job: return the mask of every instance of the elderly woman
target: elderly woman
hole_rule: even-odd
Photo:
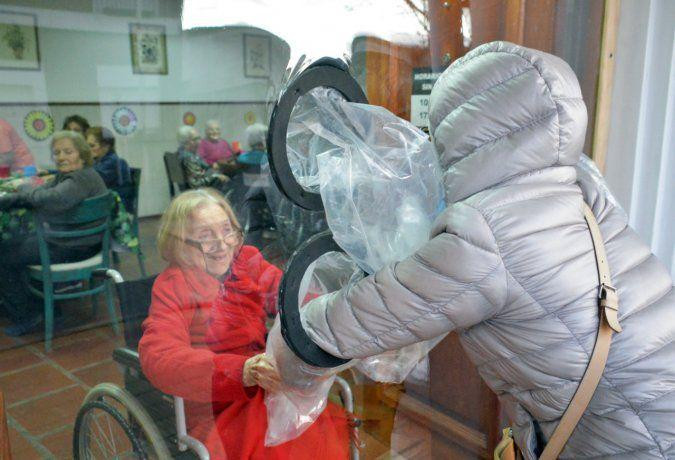
[[[246,141],[249,147],[248,151],[239,155],[237,161],[240,163],[248,165],[260,165],[266,157],[266,141],[268,130],[266,125],[259,123],[255,123],[255,124],[248,126],[245,131]]]
[[[190,188],[208,187],[214,187],[219,188],[228,181],[227,177],[219,173],[218,170],[207,163],[196,153],[200,140],[199,132],[192,126],[185,125],[178,128],[177,138],[179,146],[177,152],[182,165],[186,180]]]
[[[86,199],[106,192],[106,187],[99,175],[93,170],[90,148],[79,133],[61,130],[53,135],[51,146],[52,153],[58,172],[54,180],[34,189],[10,194],[0,197],[0,210],[5,210],[15,207],[29,208],[45,217],[48,222],[49,215],[55,215],[73,208]],[[23,272],[27,266],[40,263],[37,235],[21,235],[21,237],[0,243],[0,253],[4,256],[0,268],[0,294],[4,302],[5,311],[14,325],[5,329],[6,334],[16,336],[28,333],[36,329],[41,321],[41,304],[23,286]],[[50,258],[53,263],[73,262],[86,259],[96,254],[100,249],[100,243],[97,238],[84,237],[77,244],[70,243],[66,246],[54,243],[50,245]]]
[[[87,142],[91,150],[94,163],[94,168],[99,174],[108,188],[117,192],[120,196],[127,210],[133,211],[133,189],[130,171],[128,164],[125,160],[119,157],[115,151],[115,139],[110,129],[98,126],[87,129],[85,137]]]
[[[296,440],[276,447],[264,447],[264,438],[267,426],[264,392],[277,390],[279,383],[277,370],[265,354],[266,318],[275,314],[276,293],[282,271],[264,260],[256,248],[242,245],[242,233],[233,211],[222,195],[210,188],[185,192],[174,199],[163,217],[158,237],[159,252],[171,265],[155,280],[149,316],[144,323],[139,352],[144,373],[155,386],[166,393],[183,397],[186,401],[187,422],[190,434],[205,443],[213,458],[241,459],[264,458],[286,459],[347,458],[349,441],[345,414],[331,404],[314,426]]]
[[[216,120],[207,120],[205,132],[205,138],[199,143],[198,152],[199,156],[209,165],[214,165],[214,163],[226,163],[234,160],[234,153],[228,142],[221,138],[221,130],[220,123]]]
[[[443,167],[448,207],[437,220],[429,242],[410,257],[386,267],[345,290],[313,300],[304,309],[307,333],[328,353],[345,358],[366,357],[457,330],[464,348],[488,385],[494,390],[511,422],[516,442],[528,460],[537,458],[549,443],[587,368],[599,331],[616,330],[601,380],[587,408],[561,453],[560,458],[675,459],[675,292],[667,270],[627,224],[627,217],[584,168],[576,168],[584,142],[587,116],[578,82],[570,67],[556,56],[500,42],[480,46],[455,62],[441,76],[431,92],[430,111],[431,133]],[[587,203],[598,220],[614,287],[619,292],[618,326],[611,287],[601,289],[591,234],[584,218],[583,203]]]

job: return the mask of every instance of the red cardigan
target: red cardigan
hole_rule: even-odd
[[[348,431],[346,417],[341,409],[331,404],[310,428],[297,439],[272,448],[264,447],[264,437],[267,425],[264,391],[257,386],[245,388],[242,382],[243,365],[248,358],[265,351],[266,317],[276,315],[276,295],[282,271],[264,260],[256,247],[244,246],[233,262],[230,274],[223,283],[200,270],[170,267],[160,274],[154,284],[149,316],[143,324],[144,333],[138,347],[144,374],[160,391],[185,398],[189,433],[207,444],[212,459],[309,459],[320,453],[328,458],[348,458]]]

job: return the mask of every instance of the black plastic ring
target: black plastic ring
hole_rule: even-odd
[[[278,303],[280,312],[281,334],[289,348],[301,359],[311,365],[324,368],[336,367],[350,361],[329,354],[314,343],[305,331],[301,323],[298,299],[300,285],[308,267],[322,255],[331,252],[344,252],[334,240],[330,231],[325,231],[314,236],[308,240],[291,256],[279,286]]]
[[[328,87],[339,91],[347,101],[361,103],[369,103],[362,89],[349,72],[347,65],[341,60],[330,58],[323,58],[316,61],[294,79],[277,102],[273,110],[270,122],[267,142],[271,175],[283,195],[302,208],[314,211],[322,211],[324,207],[319,194],[305,189],[296,181],[289,164],[287,152],[287,131],[292,111],[300,97],[315,88],[320,87]]]

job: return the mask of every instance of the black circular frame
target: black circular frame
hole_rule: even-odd
[[[282,193],[293,202],[305,209],[315,211],[323,211],[323,205],[320,194],[306,190],[296,180],[289,164],[287,152],[287,131],[292,111],[300,97],[315,88],[320,87],[328,87],[339,91],[347,101],[361,103],[369,103],[360,86],[351,75],[347,66],[343,61],[332,58],[321,58],[312,64],[293,80],[274,107],[270,122],[267,141],[270,170],[274,181]]]
[[[301,246],[291,257],[288,264],[289,269],[285,272],[280,284],[278,299],[280,313],[281,331],[283,338],[291,350],[304,361],[316,367],[335,367],[350,361],[329,354],[315,344],[307,334],[302,326],[299,309],[299,293],[300,285],[308,267],[322,255],[331,252],[343,252],[334,240],[330,231],[325,231],[314,236]]]
[[[270,171],[275,183],[284,196],[300,207],[313,211],[324,211],[323,204],[319,193],[306,190],[297,181],[289,164],[287,152],[287,131],[292,111],[300,97],[316,87],[327,87],[337,90],[348,102],[369,103],[362,89],[349,72],[348,65],[341,60],[324,57],[313,63],[293,80],[275,105],[271,117],[267,141]],[[329,230],[312,237],[300,246],[290,258],[280,284],[278,299],[282,336],[289,347],[299,358],[313,366],[327,368],[339,366],[349,361],[329,354],[314,343],[304,330],[300,317],[298,296],[301,282],[309,266],[322,255],[331,252],[344,252],[334,240]]]

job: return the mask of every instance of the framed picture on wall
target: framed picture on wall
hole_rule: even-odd
[[[40,70],[40,61],[38,39],[37,20],[35,15],[31,14],[13,12],[0,10],[0,69],[21,70]]]
[[[166,45],[166,30],[164,25],[154,25],[130,23],[130,38],[132,69],[134,74],[157,74],[164,75],[168,74],[167,50]]]
[[[270,37],[266,36],[245,34],[243,35],[244,63],[244,76],[248,78],[269,78],[271,71]]]

